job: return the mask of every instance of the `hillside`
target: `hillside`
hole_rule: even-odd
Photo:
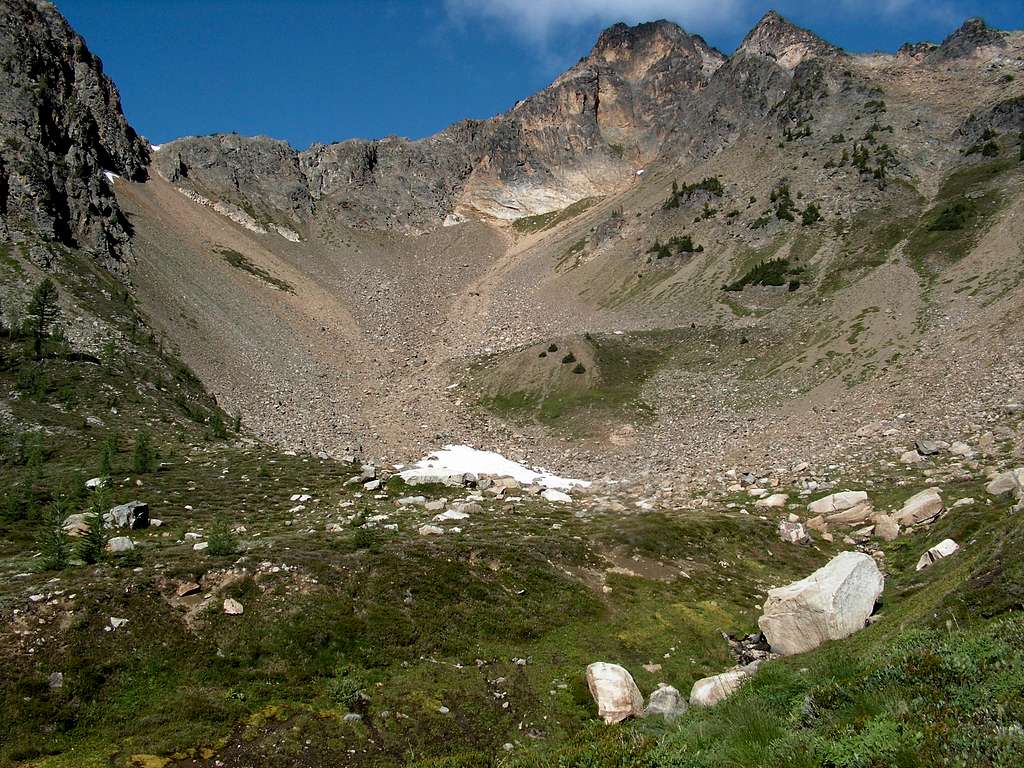
[[[0,268],[0,711],[0,766],[167,768],[342,765],[454,768],[1017,766],[1024,762],[1024,576],[1019,565],[1024,539],[1024,35],[970,19],[939,44],[911,43],[892,54],[851,54],[769,12],[730,55],[668,21],[607,28],[589,53],[548,87],[489,120],[460,122],[427,139],[351,140],[297,150],[276,139],[223,134],[150,145],[130,127],[101,62],[48,1],[0,0]]]

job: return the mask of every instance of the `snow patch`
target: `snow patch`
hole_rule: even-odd
[[[162,145],[150,145],[150,147],[151,151],[158,152],[162,149]]]
[[[566,490],[575,487],[586,487],[590,485],[590,481],[560,477],[538,467],[531,468],[506,458],[495,452],[479,450],[465,445],[446,445],[442,449],[431,454],[415,463],[412,469],[400,473],[403,479],[414,474],[416,469],[431,469],[455,474],[464,473],[472,473],[478,476],[485,475],[504,477],[512,477],[522,484],[540,485],[546,488]]]
[[[103,173],[111,183],[116,179],[120,178],[119,174],[109,171],[103,171]]]

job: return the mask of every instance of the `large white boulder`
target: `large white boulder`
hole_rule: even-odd
[[[713,706],[726,698],[736,691],[745,680],[750,676],[748,672],[738,669],[698,680],[693,685],[690,696],[690,705],[705,707]]]
[[[586,672],[586,679],[591,694],[598,706],[598,713],[606,724],[614,724],[633,716],[641,716],[644,712],[644,699],[629,672],[619,665],[596,661],[588,666]]]
[[[884,586],[884,578],[874,560],[866,554],[850,551],[839,554],[827,564],[807,577],[786,586],[769,590],[763,613],[758,622],[774,652],[784,655],[798,654],[813,649],[825,641],[844,638],[863,628]]]
[[[959,550],[959,546],[953,539],[945,539],[938,544],[932,547],[922,555],[917,564],[916,569],[918,571],[924,570],[935,562],[951,555]]]
[[[905,527],[910,527],[933,521],[945,510],[944,503],[938,488],[933,487],[920,492],[907,499],[903,506],[893,517],[898,524]]]

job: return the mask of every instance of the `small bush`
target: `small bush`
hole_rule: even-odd
[[[209,419],[209,423],[212,435],[216,439],[223,439],[227,437],[227,430],[221,412],[219,408],[214,408],[211,413]]]
[[[144,432],[139,432],[136,437],[132,457],[132,469],[135,474],[146,474],[155,471],[157,463],[157,454],[152,445],[151,440],[148,434]]]
[[[104,529],[103,514],[108,510],[108,500],[105,491],[98,488],[94,493],[89,506],[88,528],[86,534],[80,541],[78,547],[78,556],[87,564],[95,564],[101,561],[104,555],[107,542],[107,536]]]
[[[42,555],[42,565],[45,570],[62,570],[69,565],[72,549],[69,537],[63,526],[66,515],[63,506],[60,502],[54,502],[46,510],[38,540],[38,545]]]
[[[572,372],[575,374],[583,374],[586,370],[585,366],[581,363],[577,363]]]
[[[820,221],[823,219],[818,208],[814,203],[809,203],[802,213],[802,226],[808,226]]]
[[[928,228],[929,231],[954,231],[964,229],[970,216],[971,210],[969,206],[966,202],[958,202],[943,209]]]
[[[561,364],[570,364],[576,362],[576,358],[572,352],[567,353],[561,360]]]
[[[208,544],[207,550],[209,554],[217,556],[224,556],[236,554],[239,549],[239,544],[237,539],[230,529],[226,522],[220,517],[215,517],[211,526],[209,534],[207,538]]]

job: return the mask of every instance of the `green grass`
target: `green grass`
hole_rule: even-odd
[[[216,251],[221,254],[230,265],[250,274],[269,285],[287,293],[295,293],[294,287],[289,283],[274,276],[254,263],[242,254],[232,249],[221,248]]]
[[[606,415],[614,414],[622,418],[643,420],[649,416],[651,408],[642,400],[641,391],[644,384],[663,362],[667,350],[662,344],[666,337],[658,332],[621,337],[613,335],[594,335],[587,340],[597,370],[597,379],[583,389],[575,385],[540,391],[502,391],[482,397],[480,404],[499,417],[515,421],[535,419],[548,426],[559,425],[582,435]],[[562,357],[563,362],[575,362],[575,355],[571,361]]]
[[[969,166],[949,175],[943,183],[934,205],[923,213],[917,225],[910,234],[905,250],[911,264],[924,276],[931,276],[966,255],[977,241],[986,226],[1001,208],[1004,197],[1002,192],[994,185],[1002,175],[1013,167],[1014,163],[1008,160],[997,160]]]
[[[602,197],[587,197],[575,202],[563,209],[519,218],[512,222],[512,229],[519,234],[531,234],[545,230],[576,217],[603,199]]]

